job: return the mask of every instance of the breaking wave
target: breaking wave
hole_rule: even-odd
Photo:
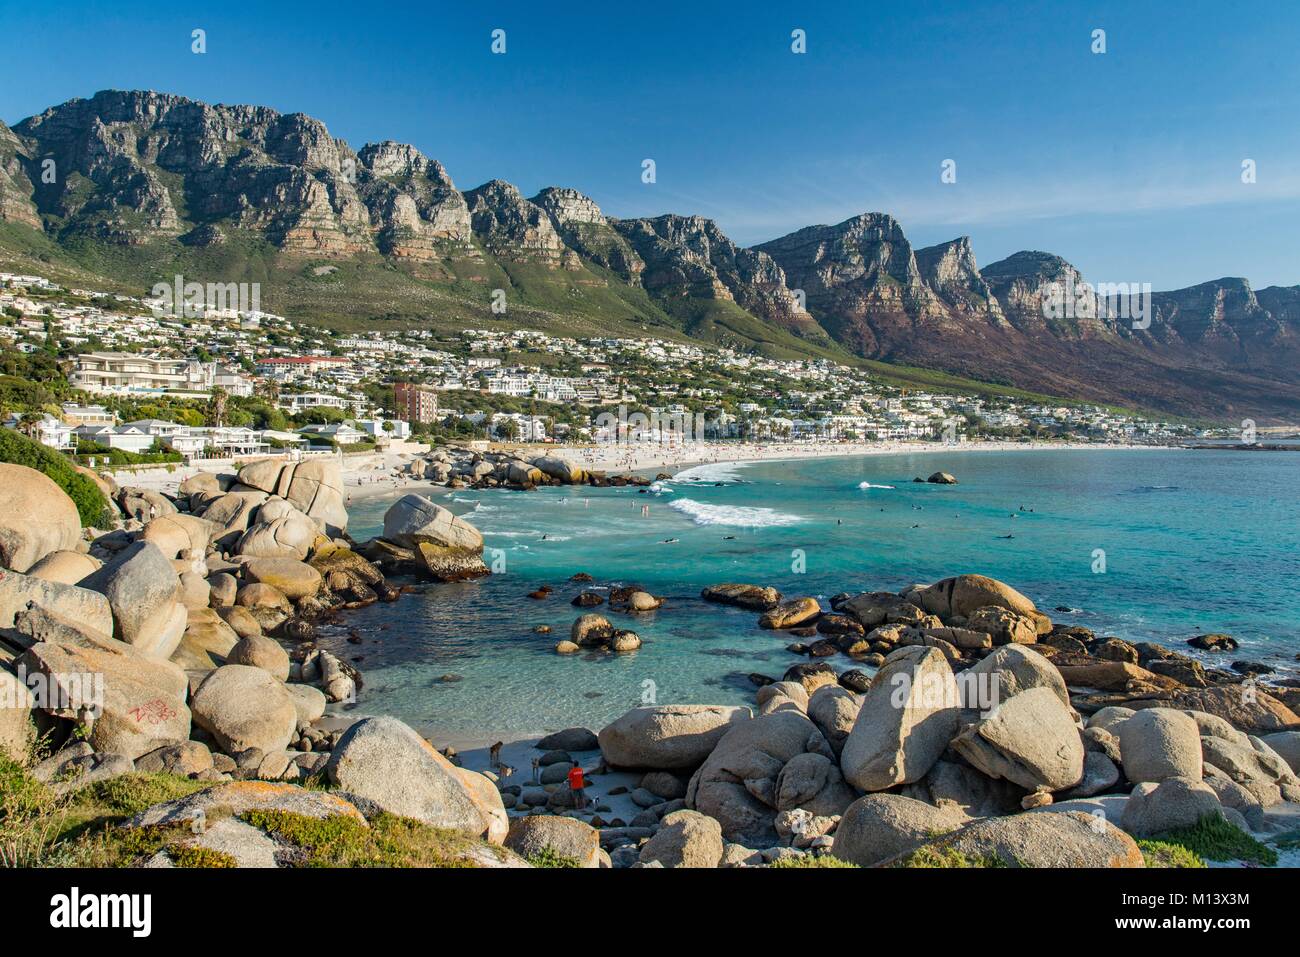
[[[755,528],[789,526],[803,521],[800,516],[780,512],[772,508],[717,505],[700,502],[690,499],[677,499],[669,507],[689,517],[698,526],[724,525]]]

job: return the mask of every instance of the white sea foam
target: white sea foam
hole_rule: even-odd
[[[857,486],[860,490],[877,489],[895,489],[896,486],[879,484],[875,484],[864,481]]]
[[[721,462],[698,465],[679,472],[674,476],[674,480],[681,482],[711,483],[722,482],[734,482],[740,480],[739,470],[751,463],[735,462]]]
[[[721,525],[748,527],[773,527],[794,525],[802,521],[800,516],[779,512],[772,508],[717,505],[700,502],[690,499],[677,499],[670,504],[671,508],[690,517],[695,524],[700,526]]]

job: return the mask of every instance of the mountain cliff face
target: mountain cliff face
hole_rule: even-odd
[[[974,320],[985,319],[993,326],[1003,326],[1006,322],[1001,303],[977,266],[969,237],[960,238],[934,246],[916,250],[915,258],[923,280],[953,313],[964,319]]]
[[[529,199],[501,179],[461,192],[442,165],[411,146],[386,140],[354,150],[314,118],[253,106],[212,105],[161,93],[108,91],[51,108],[10,128],[0,123],[0,228],[26,231],[68,254],[109,247],[138,251],[137,261],[156,265],[185,257],[230,270],[240,248],[272,251],[255,262],[262,274],[289,277],[269,290],[269,303],[313,262],[376,263],[421,285],[401,287],[430,293],[420,307],[479,315],[494,283],[513,284],[511,321],[552,327],[568,313],[582,313],[594,327],[671,328],[711,341],[778,355],[857,356],[925,367],[1056,395],[1227,419],[1251,416],[1263,421],[1300,418],[1300,286],[1255,291],[1242,279],[1224,279],[1153,295],[1145,324],[1111,312],[1070,263],[1050,253],[1025,251],[980,268],[967,237],[915,250],[898,222],[884,213],[865,213],[835,225],[810,226],[748,250],[733,243],[713,221],[693,215],[611,220],[591,198],[571,188],[548,187]],[[380,318],[402,313],[402,298],[384,286],[386,301],[367,302],[359,286],[338,286],[339,309]]]
[[[913,251],[893,218],[869,213],[833,226],[808,227],[756,248],[769,252],[786,273],[791,286],[805,288],[811,313],[837,340],[866,357],[915,365],[1052,394],[1161,410],[1178,415],[1232,419],[1245,415],[1291,420],[1300,414],[1300,296],[1289,290],[1264,290],[1257,299],[1244,279],[1222,280],[1180,291],[1150,294],[1147,318],[1120,312],[1131,304],[1092,289],[1074,266],[1052,253],[1025,251],[979,269],[965,239]]]
[[[791,287],[803,290],[809,310],[835,339],[861,355],[888,359],[892,340],[911,331],[914,319],[940,313],[939,299],[924,282],[912,248],[898,223],[887,214],[867,213],[833,226],[811,226],[755,248],[769,255],[784,271]]]
[[[41,222],[32,198],[34,189],[24,167],[24,146],[4,122],[0,122],[0,221],[14,222],[33,227],[40,228]]]
[[[581,256],[597,265],[614,272],[630,285],[639,288],[645,263],[626,240],[613,227],[593,200],[574,189],[548,186],[530,201],[547,212],[555,229],[567,245]]]
[[[426,261],[455,250],[468,251],[472,237],[471,217],[465,198],[458,192],[444,167],[408,145],[385,141],[365,146],[357,155],[359,194],[366,207],[377,247],[383,254],[402,259]]]
[[[753,316],[806,338],[829,342],[827,334],[807,312],[802,309],[781,268],[764,252],[739,247],[725,236],[714,221],[698,216],[667,215],[654,218],[614,221],[614,228],[623,236],[646,265],[641,280],[648,291],[672,310],[672,304],[715,300],[734,304]]]

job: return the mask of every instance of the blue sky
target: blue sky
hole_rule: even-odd
[[[738,243],[755,244],[808,224],[839,221],[862,211],[890,211],[918,247],[969,234],[981,264],[1025,248],[1058,252],[1096,281],[1152,282],[1159,290],[1230,275],[1247,277],[1257,286],[1300,283],[1300,6],[1293,2],[789,3],[381,3],[150,4],[130,2],[37,4],[0,0],[0,118],[11,124],[47,106],[106,88],[151,88],[215,102],[260,104],[314,115],[355,147],[384,137],[409,142],[443,163],[462,190],[501,177],[530,195],[545,185],[573,185],[615,216],[697,213],[714,218]],[[190,53],[192,29],[207,30],[207,54]],[[507,54],[492,55],[490,33],[506,29]],[[791,53],[791,30],[806,30],[807,54]],[[640,182],[644,158],[657,162],[657,183]],[[1093,29],[1106,30],[1106,53],[1091,53]],[[1241,183],[1241,163],[1256,161],[1257,183]],[[956,161],[956,183],[939,182],[945,159]]]

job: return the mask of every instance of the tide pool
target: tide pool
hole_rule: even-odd
[[[788,596],[813,595],[825,603],[834,593],[896,588],[966,572],[989,574],[1023,591],[1054,619],[1130,640],[1155,640],[1177,647],[1200,630],[1227,632],[1243,644],[1237,655],[1295,671],[1300,644],[1300,500],[1300,454],[1111,449],[1093,450],[908,454],[696,467],[642,495],[635,489],[549,488],[530,493],[462,490],[434,497],[476,524],[502,573],[477,582],[430,586],[420,593],[348,614],[346,628],[323,634],[322,645],[357,661],[366,679],[358,710],[393,714],[438,736],[521,737],[580,723],[595,728],[642,702],[750,703],[752,671],[779,678],[787,667],[804,659],[785,651],[789,636],[757,628],[757,614],[702,602],[698,592],[706,584],[732,580],[774,585]],[[601,611],[644,638],[635,654],[558,656],[551,649],[583,610]],[[659,611],[633,617],[568,604],[581,589],[633,582],[669,599]],[[349,532],[360,541],[377,534],[393,498],[355,504]],[[911,479],[941,470],[957,475],[957,486],[914,484]],[[544,601],[526,597],[543,582],[556,590]],[[594,586],[568,583],[576,571],[595,576]],[[858,666],[845,656],[825,659],[840,670]],[[343,640],[349,630],[364,636],[359,646]]]

